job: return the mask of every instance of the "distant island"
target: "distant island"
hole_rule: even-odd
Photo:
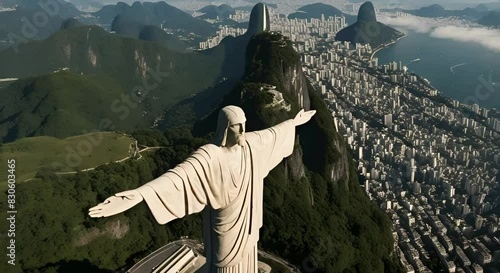
[[[369,44],[375,51],[395,42],[399,39],[405,36],[405,34],[397,30],[377,21],[374,7],[372,3],[369,1],[363,4],[359,9],[357,22],[343,29],[337,33],[336,38],[337,41],[347,41],[353,44]]]
[[[478,21],[478,23],[485,26],[494,27],[500,27],[500,11],[492,11]]]
[[[454,17],[458,17],[464,19],[472,21],[477,21],[489,15],[489,11],[498,11],[499,6],[494,3],[490,3],[486,4],[480,4],[475,7],[469,7],[462,9],[446,9],[442,6],[438,4],[434,4],[429,6],[425,6],[418,9],[409,10],[397,8],[395,9],[382,9],[382,11],[388,11],[393,12],[398,11],[421,17],[432,18]]]

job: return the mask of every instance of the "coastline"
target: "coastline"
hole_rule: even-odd
[[[405,32],[403,35],[394,41],[392,41],[381,46],[375,49],[372,53],[370,57],[370,60],[373,60],[374,57],[377,52],[391,45],[396,43],[397,42],[401,39],[407,37],[407,35]]]

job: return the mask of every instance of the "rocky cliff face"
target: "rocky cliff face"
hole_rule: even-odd
[[[303,72],[300,57],[293,49],[289,43],[282,35],[266,33],[255,37],[251,40],[247,49],[247,67],[246,69],[247,81],[260,82],[276,86],[277,91],[281,92],[301,109],[310,110],[312,102],[311,103],[310,92],[317,92],[312,89],[310,82],[306,78]],[[319,154],[315,156],[311,154],[310,166],[315,161],[314,156],[318,159],[323,158],[322,167],[317,170],[333,182],[337,182],[341,180],[344,187],[348,188],[349,174],[349,163],[347,147],[338,135],[334,137],[330,136],[325,139],[326,143],[330,148],[338,157],[330,158]],[[304,177],[304,164],[302,161],[302,149],[298,148],[287,160],[287,172],[292,180],[298,180]],[[329,112],[323,105],[322,99],[318,97],[314,103],[314,109],[324,112],[331,118],[325,121],[327,128],[333,130],[333,121]],[[317,153],[320,151],[316,150],[309,153]]]
[[[283,86],[285,90],[282,91],[287,92],[291,95],[295,97],[300,107],[306,110],[310,110],[310,103],[308,91],[308,84],[306,79],[303,73],[301,64],[298,62],[290,65],[288,64],[283,64],[283,77],[284,81]]]
[[[308,82],[303,74],[300,56],[293,49],[289,41],[279,34],[263,33],[263,34],[252,38],[249,42],[246,55],[246,81],[255,82],[262,82],[275,85],[279,91],[284,93],[293,98],[293,101],[306,110],[310,110],[310,102],[308,90]]]

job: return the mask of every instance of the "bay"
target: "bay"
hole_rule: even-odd
[[[427,33],[421,33],[402,28],[396,27],[400,31],[407,33],[406,37],[394,44],[377,52],[375,56],[379,59],[379,65],[395,61],[401,61],[413,72],[428,79],[434,87],[440,91],[442,95],[449,97],[464,103],[476,102],[482,107],[500,109],[500,53],[486,48],[476,43],[460,42],[432,37]],[[497,83],[491,85],[489,82]]]

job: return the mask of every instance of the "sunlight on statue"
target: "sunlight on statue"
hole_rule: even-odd
[[[136,189],[118,193],[88,211],[91,217],[106,217],[120,213],[145,200],[154,217],[159,224],[164,224],[174,219],[183,217],[203,210],[203,239],[205,248],[206,266],[205,270],[212,273],[239,272],[258,273],[257,246],[263,214],[263,178],[285,158],[292,154],[295,140],[295,127],[308,122],[317,111],[300,111],[294,118],[267,129],[253,132],[245,132],[245,115],[242,109],[236,106],[226,106],[219,113],[216,133],[211,143],[202,146],[181,163],[158,178]]]

